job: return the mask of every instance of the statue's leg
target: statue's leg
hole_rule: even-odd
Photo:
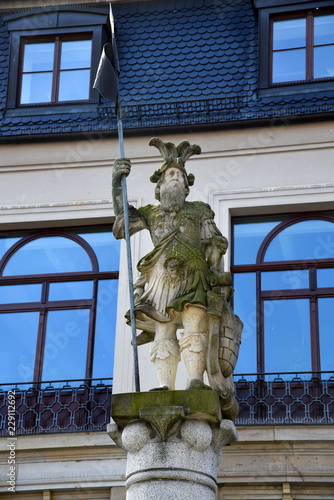
[[[175,390],[175,382],[178,364],[180,360],[179,348],[179,344],[176,338],[177,325],[172,322],[163,324],[156,322],[155,340],[150,351],[151,361],[154,363],[160,386],[158,389],[166,389]]]
[[[206,388],[203,382],[203,378],[206,367],[206,363],[208,343],[208,321],[206,309],[200,306],[187,305],[182,314],[182,320],[184,331],[183,336],[179,343],[181,352],[185,362],[188,374],[187,389],[192,388]]]

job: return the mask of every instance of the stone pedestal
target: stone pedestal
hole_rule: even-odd
[[[108,433],[113,440],[127,451],[126,487],[127,491],[127,500],[215,500],[217,485],[217,469],[220,462],[222,447],[236,440],[237,436],[233,421],[221,418],[221,407],[218,395],[215,391],[197,390],[122,394],[113,396],[112,413],[112,421],[108,428]]]

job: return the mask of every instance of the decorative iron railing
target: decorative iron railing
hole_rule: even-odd
[[[254,98],[254,91],[247,91],[242,94],[219,96],[211,98],[206,98],[170,101],[157,101],[132,103],[123,101],[122,106],[123,127],[127,129],[179,126],[188,125],[203,125],[254,119],[275,119],[274,126],[279,125],[281,119],[286,116],[303,115],[313,113],[321,113],[334,112],[334,103],[316,103],[309,101],[302,107],[298,101],[282,107],[279,103],[264,106]],[[106,102],[101,104],[97,107],[101,123],[99,127],[110,130],[117,129],[115,107]]]
[[[159,126],[169,126],[174,125],[211,123],[236,119],[240,112],[245,108],[251,96],[245,95],[226,96],[208,99],[204,99],[171,101],[163,101],[144,103],[130,104],[123,101],[122,108],[123,124],[125,128],[133,128]],[[107,104],[101,104],[98,108],[99,114],[102,120],[116,123],[114,106]]]
[[[104,379],[75,380],[34,383],[0,384],[0,436],[65,432],[104,431],[110,419],[112,387],[112,378]],[[259,374],[235,375],[235,388],[240,411],[235,425],[320,424],[334,424],[334,372],[303,373]]]
[[[98,431],[105,430],[110,418],[110,408],[112,388],[112,378],[104,379],[75,380],[35,383],[21,383],[8,385],[0,385],[0,436],[62,432]]]
[[[313,373],[309,372],[302,373],[262,374],[234,375],[236,394],[239,405],[239,414],[236,425],[276,424],[325,424],[334,423],[334,372]]]

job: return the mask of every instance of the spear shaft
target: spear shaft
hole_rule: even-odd
[[[129,295],[130,301],[130,315],[132,335],[134,374],[135,388],[136,392],[140,392],[139,367],[136,328],[136,323],[134,309],[134,298],[133,275],[130,235],[130,230],[127,188],[126,176],[124,173],[121,178],[122,193],[124,216],[124,226],[126,245],[127,258],[128,276]],[[121,159],[125,157],[124,148],[124,140],[121,101],[119,91],[117,93],[116,106],[117,114],[118,136],[120,155]],[[111,4],[109,4],[110,10],[109,14],[112,38],[112,43],[116,52],[117,64],[119,70],[115,32],[114,18],[113,16]]]
[[[133,357],[134,367],[134,372],[135,388],[136,392],[140,391],[139,369],[138,352],[137,345],[136,326],[134,308],[134,298],[133,279],[132,258],[131,253],[130,230],[129,218],[128,201],[126,177],[124,173],[121,178],[122,192],[124,216],[124,225],[127,255],[128,274],[130,303],[130,315],[132,334]],[[118,111],[117,115],[118,129],[118,135],[120,155],[123,159],[124,155],[124,148],[123,125],[121,111],[120,100],[118,100]]]

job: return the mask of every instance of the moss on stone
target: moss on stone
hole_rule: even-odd
[[[162,407],[166,408],[166,417],[168,413],[168,407],[183,407],[185,418],[202,419],[215,423],[219,423],[222,417],[221,412],[219,396],[216,391],[191,390],[187,391],[156,391],[132,393],[118,394],[112,396],[112,406],[111,415],[114,421],[122,428],[131,421],[136,420],[140,418],[140,410],[143,408],[158,407]]]

